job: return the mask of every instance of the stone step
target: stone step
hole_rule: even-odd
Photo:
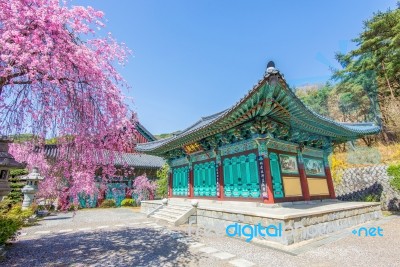
[[[187,211],[191,209],[193,207],[184,205],[178,205],[172,204],[167,206],[163,209],[167,208],[165,209],[170,209],[183,211]]]
[[[160,212],[155,215],[162,216],[163,216],[171,218],[177,219],[182,216],[180,215],[172,214],[165,212]]]
[[[164,220],[170,223],[174,223],[175,221],[175,219],[163,216],[162,216],[155,214],[150,217],[154,218]]]
[[[191,216],[195,210],[192,206],[188,205],[179,205],[181,204],[176,205],[171,203],[168,204],[170,205],[164,206],[160,209],[154,212],[154,214],[150,215],[150,217],[163,220],[167,222],[176,226],[186,222],[188,220],[189,216]]]
[[[185,211],[170,210],[168,209],[163,209],[156,212],[156,213],[160,214],[164,214],[173,216],[178,217],[185,213]]]
[[[179,218],[181,216],[176,216],[176,215],[165,212],[159,211],[158,211],[154,213],[154,215],[161,216],[168,218],[175,219]]]

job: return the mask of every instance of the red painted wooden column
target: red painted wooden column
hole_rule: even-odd
[[[219,178],[218,176],[219,188],[219,199],[222,200],[224,199],[224,189],[223,174],[223,170],[221,162],[219,165],[218,163],[218,172]]]
[[[304,164],[302,163],[298,163],[300,178],[301,185],[302,191],[303,196],[306,201],[310,200],[310,196],[308,184],[307,177],[305,171]]]
[[[307,178],[305,170],[304,163],[302,155],[300,151],[298,151],[298,164],[300,179],[301,186],[302,190],[302,194],[305,201],[309,201],[310,200],[310,196]]]
[[[325,171],[327,178],[327,182],[330,198],[334,199],[336,198],[335,193],[334,186],[331,174],[330,168],[329,166],[325,166]]]
[[[224,187],[223,170],[221,158],[218,150],[216,150],[216,160],[218,176],[217,178],[218,180],[218,186],[217,191],[218,189],[217,196],[219,200],[223,200],[224,198]]]
[[[170,173],[169,172],[168,183],[168,197],[172,197],[172,169]]]
[[[267,153],[263,160],[264,166],[265,176],[265,180],[267,187],[268,199],[264,199],[264,203],[269,203],[267,204],[275,203],[273,192],[272,183],[271,173],[270,164],[269,158]]]
[[[193,169],[191,165],[189,168],[189,198],[193,198],[194,194],[194,186],[193,188],[194,182],[194,178]]]

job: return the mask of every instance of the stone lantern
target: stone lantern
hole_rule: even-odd
[[[12,155],[8,153],[9,144],[11,140],[5,136],[0,136],[0,202],[6,196],[7,196],[11,189],[8,182],[9,170],[15,168],[23,168],[24,166],[23,164],[19,163],[14,159]]]
[[[30,173],[26,176],[25,175],[24,180],[25,178],[27,183],[21,190],[24,195],[24,197],[22,205],[22,209],[24,210],[28,208],[30,208],[29,207],[33,201],[35,195],[38,190],[38,182],[44,178],[40,175],[37,167],[34,167]]]

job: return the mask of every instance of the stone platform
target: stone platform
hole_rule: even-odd
[[[253,230],[252,241],[269,245],[273,244],[286,246],[301,242],[323,237],[347,228],[351,228],[364,223],[382,218],[381,208],[379,203],[371,202],[346,202],[335,200],[331,200],[299,202],[290,202],[275,204],[267,204],[252,202],[226,201],[217,201],[213,200],[197,199],[198,203],[196,213],[189,218],[188,223],[191,228],[208,233],[213,232],[224,235],[227,226],[237,223],[242,227],[248,225],[246,230],[247,234],[241,235],[241,238],[246,238]],[[162,205],[161,201],[144,201],[142,204],[142,212],[148,213],[152,210]],[[194,199],[170,198],[167,205],[191,205]],[[257,234],[258,230],[253,226],[259,226],[266,227],[270,226],[269,231],[272,236],[261,236]]]

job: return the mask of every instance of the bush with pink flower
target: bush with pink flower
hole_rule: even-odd
[[[156,183],[152,181],[147,178],[146,174],[143,174],[143,175],[136,177],[133,183],[133,193],[137,195],[137,199],[138,203],[143,200],[153,200],[155,195],[155,192],[157,187]]]

